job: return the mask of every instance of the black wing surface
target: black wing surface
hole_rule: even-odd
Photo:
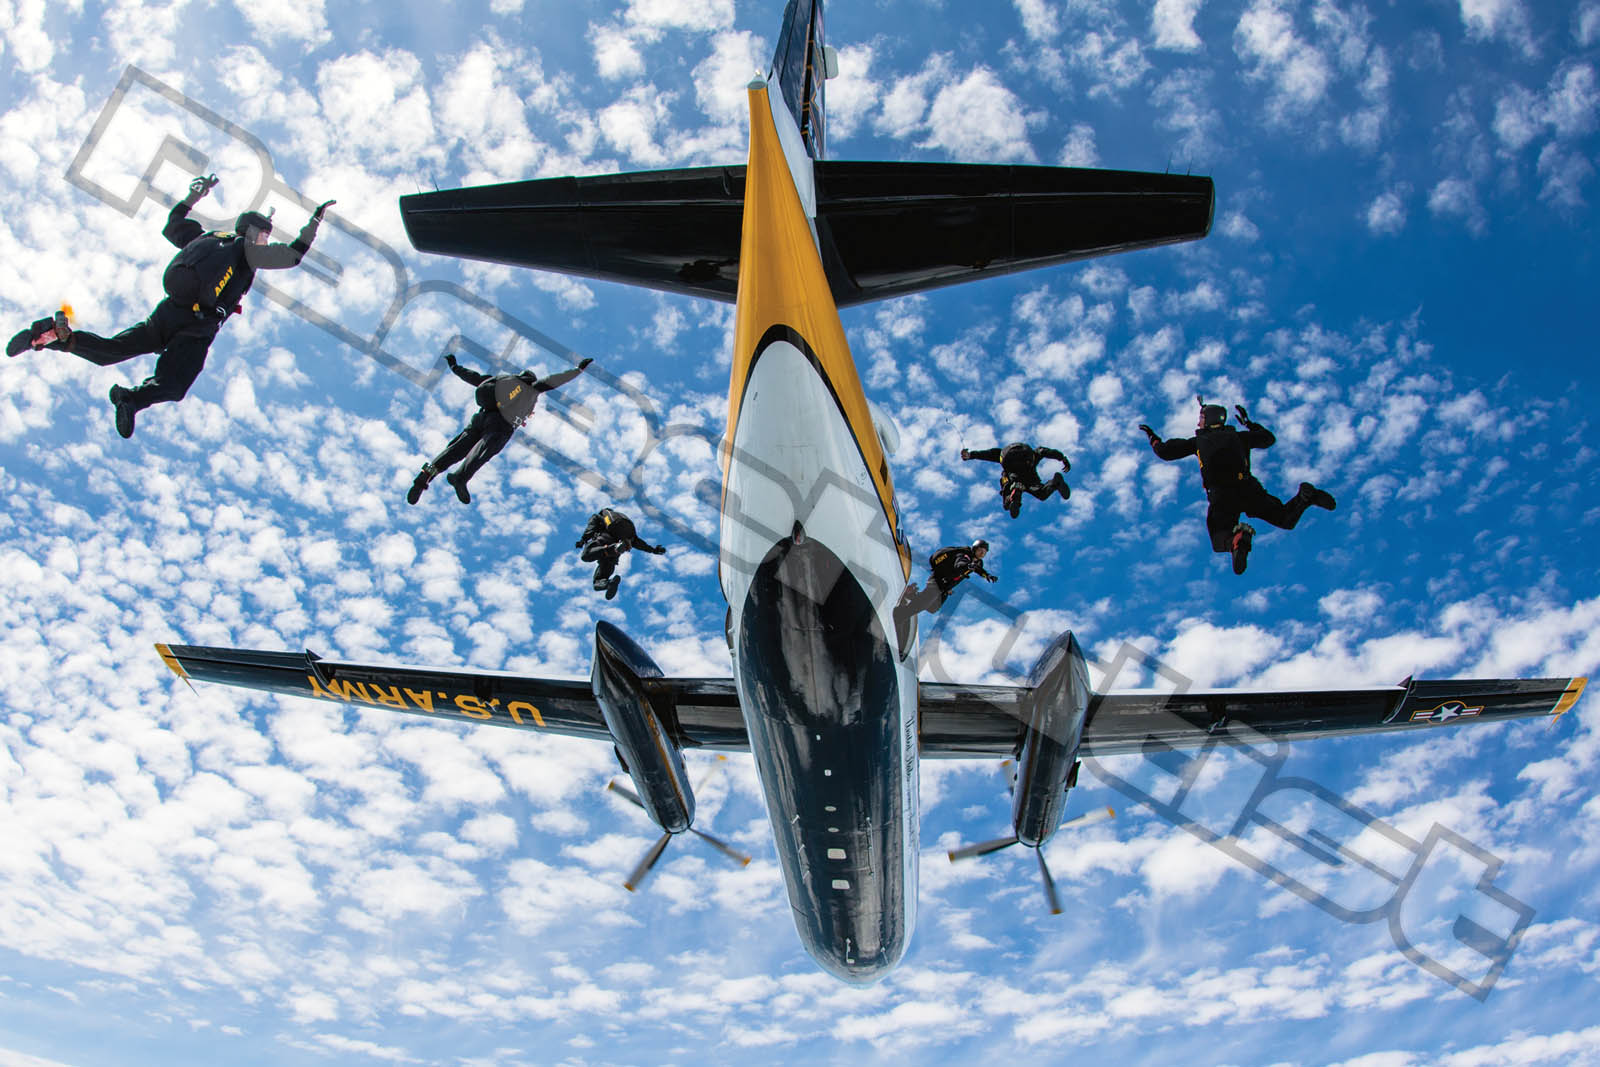
[[[1210,229],[1215,193],[1209,177],[1058,167],[938,163],[816,161],[817,233],[835,302],[841,307],[1028,269],[1203,237]],[[736,298],[745,178],[744,166],[727,166],[525,181],[404,196],[399,203],[409,239],[421,251],[554,271],[731,302]]]
[[[210,682],[335,702],[369,710],[386,710],[442,720],[611,740],[589,681],[533,678],[504,673],[339,662],[299,653],[178,645],[156,645],[167,666],[185,680]],[[682,679],[648,678],[640,681],[682,746],[748,751],[748,740],[731,679]]]
[[[1080,751],[1085,755],[1101,756],[1201,746],[1211,740],[1229,741],[1231,728],[1246,727],[1275,740],[1296,741],[1356,734],[1415,732],[1528,717],[1561,715],[1577,701],[1587,681],[1583,678],[1409,681],[1396,687],[1284,692],[1229,690],[1175,694],[1142,691],[1098,694],[1091,698]],[[1025,688],[923,683],[920,690],[922,754],[927,757],[1015,757],[1023,742]]]
[[[1570,709],[1584,690],[1584,678],[1412,681],[1395,687],[1284,692],[1229,690],[1172,694],[1143,691],[1099,694],[1092,696],[1080,753],[1101,756],[1200,746],[1212,740],[1229,741],[1231,728],[1244,726],[1276,740],[1297,741],[1342,735],[1420,731],[1520,718],[1558,716]],[[502,673],[338,662],[298,653],[158,644],[163,661],[181,677],[445,720],[612,740],[588,681],[543,679]],[[933,758],[1015,757],[1024,738],[1026,688],[926,683],[920,684],[921,754]],[[748,752],[748,738],[731,678],[648,678],[640,680],[680,746]]]

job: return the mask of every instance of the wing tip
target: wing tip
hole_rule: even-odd
[[[156,643],[154,647],[166,665],[170,669],[179,677],[187,682],[191,680],[178,658],[172,653],[170,646],[164,643]]]
[[[1552,717],[1559,718],[1574,706],[1586,687],[1588,680],[1586,676],[1579,676],[1571,679],[1566,689],[1551,712]]]

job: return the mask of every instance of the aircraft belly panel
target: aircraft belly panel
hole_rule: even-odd
[[[916,821],[915,794],[904,789],[903,769],[915,769],[915,749],[902,728],[903,684],[896,654],[864,589],[826,543],[810,536],[776,542],[756,570],[742,607],[736,654],[741,700],[774,831],[775,844],[800,936],[809,953],[834,975],[851,982],[871,982],[891,970],[903,953],[912,923],[907,880],[915,878],[915,845],[904,829]]]
[[[753,362],[731,441],[722,522],[721,578],[733,614],[730,627],[736,682],[800,936],[818,963],[847,981],[873,981],[897,962],[914,922],[919,837],[915,658],[900,659],[892,643],[892,609],[904,586],[900,553],[858,443],[823,373],[799,346],[780,339],[765,346]]]

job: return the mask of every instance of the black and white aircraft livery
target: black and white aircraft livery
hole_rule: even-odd
[[[501,673],[334,662],[309,654],[161,645],[161,657],[180,676],[461,722],[581,736],[615,745],[643,807],[668,836],[694,828],[695,802],[682,755],[685,747],[751,753],[761,784],[799,939],[822,968],[848,983],[876,982],[900,962],[915,924],[919,847],[920,758],[1016,758],[1014,841],[1037,850],[1059,829],[1080,757],[1203,746],[1247,727],[1274,740],[1297,740],[1364,732],[1424,731],[1566,712],[1582,693],[1583,679],[1417,681],[1349,690],[1305,692],[1094,693],[1083,653],[1070,632],[1053,642],[1021,688],[919,683],[917,635],[897,649],[893,611],[912,574],[888,461],[895,435],[866,399],[837,308],[1024,269],[1206,236],[1214,207],[1210,178],[1060,167],[827,161],[824,84],[837,60],[823,42],[822,0],[790,0],[770,73],[750,84],[748,165],[543,180],[405,196],[400,209],[416,248],[737,302],[721,500],[719,581],[727,603],[732,679],[667,678],[637,642],[608,622],[597,623],[590,680],[548,680]]]

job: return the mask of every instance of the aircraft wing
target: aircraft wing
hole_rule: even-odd
[[[535,678],[495,672],[349,663],[322,659],[311,654],[180,645],[156,645],[167,666],[185,680],[212,682],[430,718],[607,740],[612,740],[588,680]],[[687,745],[739,750],[749,746],[731,679],[681,679],[647,678],[641,682],[660,703],[669,703],[675,714],[665,717]]]
[[[1098,756],[1198,747],[1215,738],[1226,740],[1229,727],[1245,726],[1278,741],[1298,741],[1354,734],[1417,732],[1525,717],[1561,715],[1577,701],[1587,681],[1583,678],[1407,681],[1396,687],[1294,691],[1224,690],[1176,694],[1147,691],[1112,692],[1091,696],[1080,754]],[[920,690],[922,754],[929,757],[1013,757],[1022,746],[1025,688],[923,683]]]
[[[1080,753],[1097,756],[1142,752],[1148,747],[1195,748],[1239,724],[1278,740],[1295,741],[1350,734],[1419,731],[1536,716],[1560,716],[1576,702],[1586,683],[1584,678],[1409,681],[1396,687],[1278,692],[1226,690],[1172,694],[1143,691],[1096,694],[1091,700]],[[163,661],[181,677],[444,720],[611,740],[589,681],[533,678],[506,673],[338,662],[300,653],[158,644]],[[1022,745],[1027,688],[926,683],[920,685],[922,756],[937,758],[1013,757]],[[680,745],[748,752],[748,739],[731,678],[645,678],[640,681]]]
[[[842,307],[996,275],[1206,236],[1211,224],[1215,196],[1211,178],[1184,175],[1059,167],[940,163],[816,161],[818,240],[835,302]],[[404,196],[399,203],[409,238],[419,250],[632,284],[730,302],[736,297],[746,168],[725,166],[524,181]]]

